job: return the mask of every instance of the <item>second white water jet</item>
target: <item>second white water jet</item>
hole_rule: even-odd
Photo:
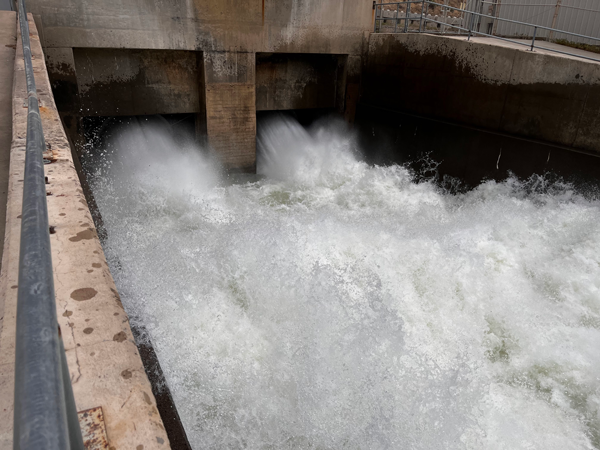
[[[195,448],[308,449],[598,449],[600,436],[600,215],[599,202],[562,183],[549,184],[542,178],[485,183],[465,194],[451,195],[430,182],[415,183],[409,171],[399,166],[372,167],[358,159],[353,136],[338,124],[322,123],[307,131],[293,121],[280,118],[261,128],[259,169],[265,178],[240,185],[219,179],[215,166],[194,148],[182,149],[164,132],[137,126],[122,133],[89,176],[108,234],[104,247],[128,314],[148,329],[191,443]]]

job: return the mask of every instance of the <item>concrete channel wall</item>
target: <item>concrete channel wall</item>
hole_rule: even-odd
[[[93,410],[97,418],[101,409],[103,419],[96,422],[97,427],[93,434],[97,439],[94,448],[119,449],[168,449],[169,442],[145,371],[124,310],[111,275],[75,169],[70,147],[55,105],[36,28],[30,15],[31,48],[42,121],[48,150],[44,156],[52,163],[45,165],[48,211],[58,320],[66,352],[77,407],[82,421],[85,411]],[[17,34],[13,92],[13,139],[11,149],[6,229],[0,286],[4,302],[0,342],[0,449],[12,448],[16,311],[20,236],[27,115],[27,94],[21,40]]]
[[[442,119],[490,130],[547,142],[600,155],[600,63],[540,51],[530,52],[524,47],[516,46],[510,47],[497,40],[475,40],[420,34],[370,34],[367,62],[362,77],[362,103],[434,118]]]

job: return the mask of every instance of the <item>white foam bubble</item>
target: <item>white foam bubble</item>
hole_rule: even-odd
[[[258,168],[267,177],[251,184],[221,184],[211,163],[194,152],[181,153],[168,139],[151,139],[154,154],[139,157],[149,138],[134,134],[120,144],[118,157],[107,155],[113,166],[92,177],[94,193],[108,232],[105,248],[128,314],[147,326],[192,445],[196,448],[443,449],[597,449],[600,442],[600,361],[600,205],[565,185],[542,186],[544,180],[488,182],[465,194],[450,195],[428,182],[416,183],[403,167],[372,167],[355,158],[353,135],[329,125],[307,131],[285,119],[268,125],[259,138],[263,157]]]

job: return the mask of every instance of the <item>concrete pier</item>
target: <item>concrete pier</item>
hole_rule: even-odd
[[[256,126],[255,53],[229,52],[204,52],[204,69],[206,112],[206,125],[209,145],[219,155],[224,166],[228,169],[233,169],[246,172],[256,172]]]

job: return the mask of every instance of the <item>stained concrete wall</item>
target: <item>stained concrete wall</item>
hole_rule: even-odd
[[[263,53],[256,56],[256,111],[318,108],[335,108],[338,97],[337,91],[342,81],[337,80],[343,76],[345,59],[336,55],[310,54],[283,54]]]
[[[584,60],[527,51],[521,48],[503,47],[497,43],[469,42],[463,39],[428,35],[404,34],[371,34],[367,60],[363,78],[362,103],[430,117],[441,118],[482,128],[549,142],[600,154],[600,64]]]
[[[197,61],[198,52],[183,51],[113,49],[74,48],[73,54],[76,71],[76,79],[81,111],[86,116],[135,115],[189,113],[200,111]]]

